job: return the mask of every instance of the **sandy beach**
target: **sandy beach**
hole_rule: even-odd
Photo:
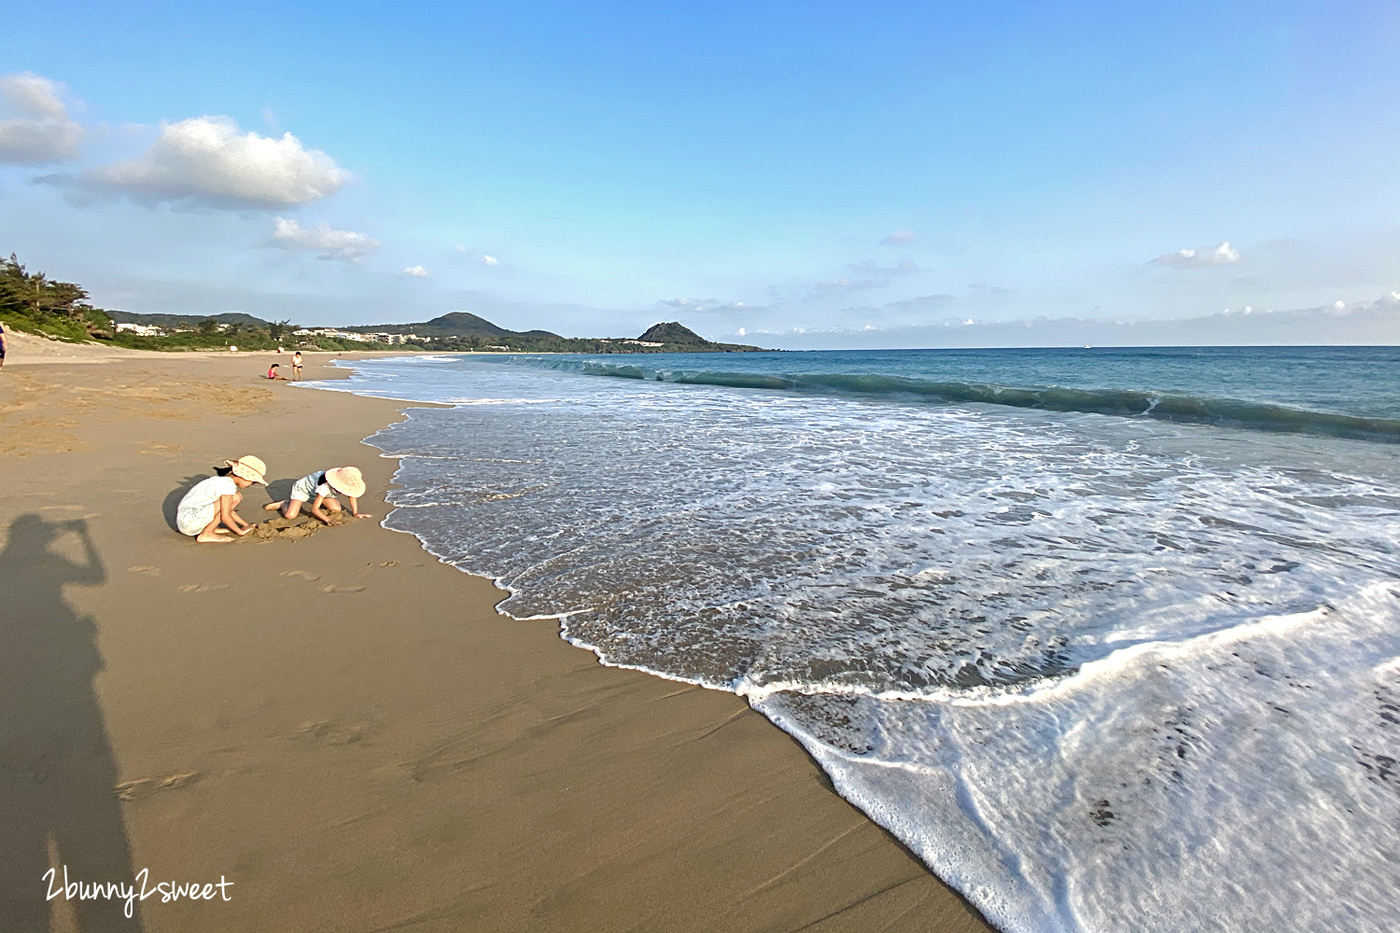
[[[0,930],[981,930],[989,927],[893,838],[841,799],[801,747],[736,697],[599,665],[592,655],[561,642],[553,622],[511,622],[492,609],[502,594],[490,583],[436,562],[413,538],[378,527],[395,463],[360,441],[400,416],[401,403],[302,389],[260,378],[274,354],[150,354],[93,350],[15,335],[0,381],[0,535],[0,907]],[[225,458],[247,454],[266,460],[274,497],[310,470],[351,463],[364,469],[373,521],[199,546],[168,526],[181,489]],[[128,921],[122,901],[49,899],[46,870],[78,882],[117,881],[232,883],[211,900],[139,901]],[[334,377],[333,354],[308,354],[307,378]],[[267,491],[251,488],[241,514],[260,522]]]

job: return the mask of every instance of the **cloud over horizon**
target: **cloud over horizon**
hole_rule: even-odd
[[[203,116],[161,125],[159,137],[141,157],[85,171],[76,176],[48,176],[39,180],[96,194],[123,195],[138,203],[191,202],[215,208],[258,209],[286,208],[307,203],[335,194],[352,176],[323,151],[306,148],[291,132],[276,138],[241,132],[236,120],[222,116]]]
[[[905,229],[893,231],[880,241],[881,245],[898,246],[907,245],[911,244],[917,240],[917,236],[914,231]]]
[[[302,227],[297,220],[277,217],[271,239],[272,245],[288,250],[305,250],[317,252],[319,259],[359,262],[378,249],[381,244],[368,235],[348,230],[334,229],[322,221],[311,227]]]
[[[886,287],[897,277],[922,271],[913,261],[905,259],[891,266],[880,266],[873,258],[850,264],[848,268],[851,274],[836,280],[822,281],[817,283],[813,290],[814,295],[836,292],[868,290]]]
[[[1165,254],[1151,261],[1153,265],[1184,269],[1216,266],[1221,265],[1238,264],[1242,258],[1240,253],[1228,240],[1215,247],[1188,248]]]
[[[425,267],[421,265],[414,265],[403,269],[402,274],[412,277],[421,278],[426,278],[429,274]]]
[[[1281,311],[1245,309],[1177,319],[1118,319],[1078,317],[1041,317],[987,322],[954,315],[935,322],[884,327],[875,326],[773,329],[749,329],[748,335],[774,337],[791,349],[858,348],[1046,347],[1063,346],[1196,346],[1309,344],[1314,345],[1393,345],[1400,330],[1400,290],[1374,300]]]
[[[0,163],[34,165],[74,160],[79,156],[78,144],[83,134],[82,127],[72,119],[60,95],[64,85],[31,72],[21,72],[0,76],[0,99],[4,100],[5,110],[17,116],[0,120]]]

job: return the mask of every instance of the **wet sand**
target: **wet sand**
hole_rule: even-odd
[[[394,463],[360,440],[399,416],[400,403],[307,390],[259,378],[276,354],[146,354],[54,345],[20,335],[0,376],[0,840],[0,929],[290,930],[988,930],[983,921],[886,833],[841,799],[800,747],[736,697],[598,665],[592,655],[562,643],[552,622],[517,623],[495,614],[496,588],[435,561],[410,537],[379,528]],[[181,490],[224,458],[246,454],[266,460],[275,498],[310,470],[353,463],[364,470],[370,491],[361,505],[376,517],[299,535],[262,533],[227,545],[197,545],[168,527]],[[46,900],[45,870],[66,865],[72,880],[121,880],[231,882],[228,901],[144,900],[127,922],[120,902]],[[251,488],[240,514],[260,522],[268,492]],[[325,376],[331,354],[308,354],[307,377]]]

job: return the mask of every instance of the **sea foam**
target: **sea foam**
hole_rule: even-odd
[[[736,692],[805,745],[841,793],[898,836],[999,925],[1009,930],[1392,930],[1400,919],[1400,764],[1400,470],[1390,446],[972,403],[937,405],[582,376],[509,367],[399,361],[357,365],[350,391],[477,404],[416,412],[371,440],[401,462],[388,526],[416,534],[433,554],[507,587],[506,614],[559,619],[563,636],[611,663]]]

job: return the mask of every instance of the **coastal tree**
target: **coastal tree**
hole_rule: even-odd
[[[53,316],[66,321],[83,322],[95,309],[86,302],[90,294],[79,285],[50,279],[44,272],[29,273],[13,252],[8,258],[0,261],[0,311],[4,311],[37,321]]]

